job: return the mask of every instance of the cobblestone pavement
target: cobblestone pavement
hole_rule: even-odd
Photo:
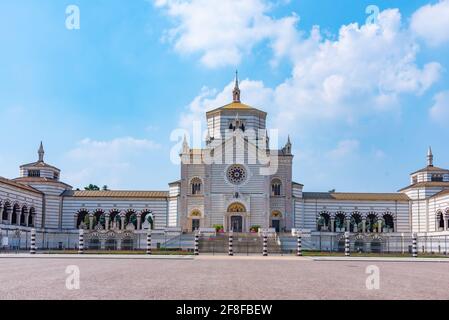
[[[193,260],[169,260],[149,259],[145,260],[83,259],[70,258],[62,259],[38,259],[28,258],[0,260],[0,299],[192,299],[196,300],[219,299],[411,299],[449,299],[449,263],[425,262],[413,263],[405,262],[318,261],[309,259],[277,258],[262,259],[258,257],[250,258],[201,256]],[[80,290],[66,290],[66,268],[69,264],[80,267]],[[380,290],[368,290],[366,286],[367,274],[365,268],[370,265],[377,265],[380,270]]]

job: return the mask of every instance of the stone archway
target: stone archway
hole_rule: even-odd
[[[227,210],[226,219],[226,227],[227,231],[242,232],[247,232],[247,220],[246,222],[247,212],[246,208],[241,202],[235,202],[228,206]]]
[[[281,232],[283,227],[282,223],[283,217],[282,213],[278,210],[274,210],[271,215],[270,223],[270,227],[275,229],[277,233]]]

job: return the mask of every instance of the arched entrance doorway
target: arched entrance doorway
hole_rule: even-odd
[[[244,216],[246,215],[246,209],[244,205],[240,203],[232,203],[228,208],[227,213],[229,218],[228,219],[228,231],[239,232],[244,232],[245,228],[246,229]]]
[[[271,217],[270,227],[275,229],[275,230],[278,234],[281,230],[281,226],[282,214],[281,212],[276,210],[277,211],[273,211]]]

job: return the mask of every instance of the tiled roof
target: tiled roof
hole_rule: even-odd
[[[248,111],[252,110],[257,111],[261,113],[265,114],[267,113],[258,109],[242,103],[240,102],[232,102],[232,103],[225,105],[219,108],[214,109],[207,112],[208,113],[214,112],[220,110],[237,110]]]
[[[12,180],[7,179],[2,177],[0,177],[0,184],[2,183],[15,187],[25,190],[35,193],[41,194],[43,193],[29,186],[16,182]]]
[[[35,162],[27,164],[21,165],[20,168],[27,167],[38,167],[54,169],[55,170],[59,171],[61,170],[57,168],[46,163],[42,161],[37,161],[39,162]]]
[[[87,198],[164,198],[169,196],[169,191],[108,191],[90,191],[82,190],[80,191],[76,190],[74,191],[68,191],[64,193],[64,196],[80,197]]]
[[[416,174],[416,173],[429,171],[430,172],[440,172],[449,171],[448,169],[445,169],[433,166],[428,166],[426,167],[421,169],[417,171],[412,173],[412,174]]]
[[[68,188],[72,188],[71,186],[65,183],[58,180],[48,178],[44,177],[22,177],[13,179],[15,182],[24,183],[51,183],[55,184],[62,185]]]
[[[304,192],[302,196],[306,199],[324,199],[346,201],[407,201],[410,199],[407,195],[400,193],[340,193],[318,192]]]
[[[403,191],[412,188],[420,188],[439,187],[449,187],[449,182],[427,181],[429,182],[419,182],[406,187],[398,191]]]

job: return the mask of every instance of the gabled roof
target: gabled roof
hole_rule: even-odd
[[[169,196],[169,191],[118,191],[120,190],[109,191],[111,190],[103,191],[69,190],[65,192],[64,191],[63,196],[69,197],[90,198],[165,198]]]
[[[304,192],[303,195],[304,199],[324,199],[346,201],[406,201],[410,200],[408,196],[402,193],[340,193],[318,192]]]
[[[0,184],[4,184],[24,190],[39,194],[43,194],[42,192],[34,188],[27,185],[16,182],[12,180],[1,177],[0,178]]]

